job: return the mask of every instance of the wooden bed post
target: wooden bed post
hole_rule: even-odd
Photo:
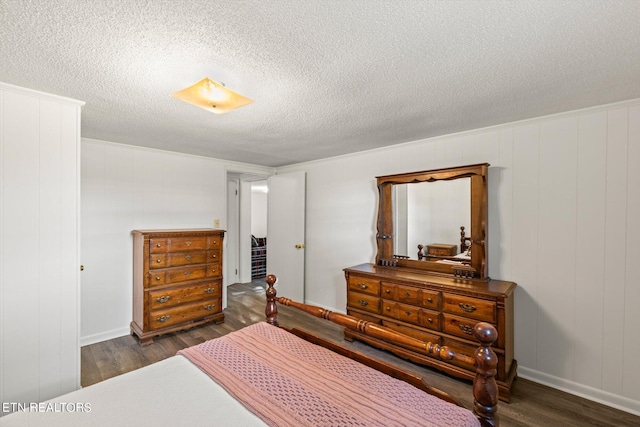
[[[273,325],[278,326],[277,315],[276,296],[277,292],[274,286],[277,281],[276,275],[269,274],[266,278],[267,287],[266,294],[267,304],[265,310],[266,322]]]
[[[473,382],[474,408],[474,412],[481,422],[482,426],[489,426],[494,427],[498,426],[497,408],[498,400],[498,387],[495,378],[497,371],[498,359],[491,346],[497,340],[497,330],[491,325],[487,323],[481,322],[475,325],[474,330],[475,337],[482,344],[475,352],[476,377]]]

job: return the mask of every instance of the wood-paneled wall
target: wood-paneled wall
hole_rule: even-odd
[[[80,109],[83,103],[0,83],[0,362],[0,402],[38,402],[78,388],[80,384],[79,307],[79,181]]]
[[[375,254],[375,216],[377,201],[374,176],[489,161],[489,274],[493,278],[518,282],[515,304],[516,357],[520,365],[519,375],[640,414],[640,334],[640,287],[635,270],[635,252],[640,235],[640,99],[420,141],[377,150],[292,166],[278,171],[306,170],[307,174],[307,250],[306,293],[308,302],[343,310],[346,304],[342,268],[362,262],[373,261]]]

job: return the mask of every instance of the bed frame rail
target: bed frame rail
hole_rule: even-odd
[[[481,345],[475,351],[474,357],[458,354],[445,346],[429,342],[424,342],[409,336],[404,335],[374,323],[343,314],[333,312],[319,307],[296,302],[284,297],[278,297],[274,286],[277,280],[276,275],[268,275],[266,279],[267,287],[266,294],[267,304],[265,310],[266,319],[267,323],[278,326],[277,314],[278,310],[276,303],[295,308],[319,318],[325,319],[349,329],[363,334],[422,352],[436,358],[447,360],[458,360],[476,366],[476,376],[473,382],[474,407],[473,411],[483,426],[498,426],[499,422],[497,414],[498,394],[498,388],[495,378],[498,359],[491,346],[497,340],[497,331],[491,324],[480,322],[474,326],[474,335]],[[352,356],[354,352],[348,352],[347,356]],[[452,401],[449,397],[444,399]]]

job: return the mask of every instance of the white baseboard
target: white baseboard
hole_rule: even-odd
[[[561,378],[557,377],[521,366],[518,366],[518,376],[568,393],[612,407],[636,415],[640,415],[640,401],[628,398]]]
[[[128,335],[130,334],[130,328],[121,328],[97,334],[86,336],[80,338],[80,347],[85,346],[112,339]]]

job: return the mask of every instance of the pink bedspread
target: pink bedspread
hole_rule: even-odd
[[[263,322],[246,327],[238,331],[178,352],[190,360],[217,382],[246,407],[272,426],[479,426],[479,422],[470,411],[441,400],[414,387],[319,346],[307,342],[283,330]]]

